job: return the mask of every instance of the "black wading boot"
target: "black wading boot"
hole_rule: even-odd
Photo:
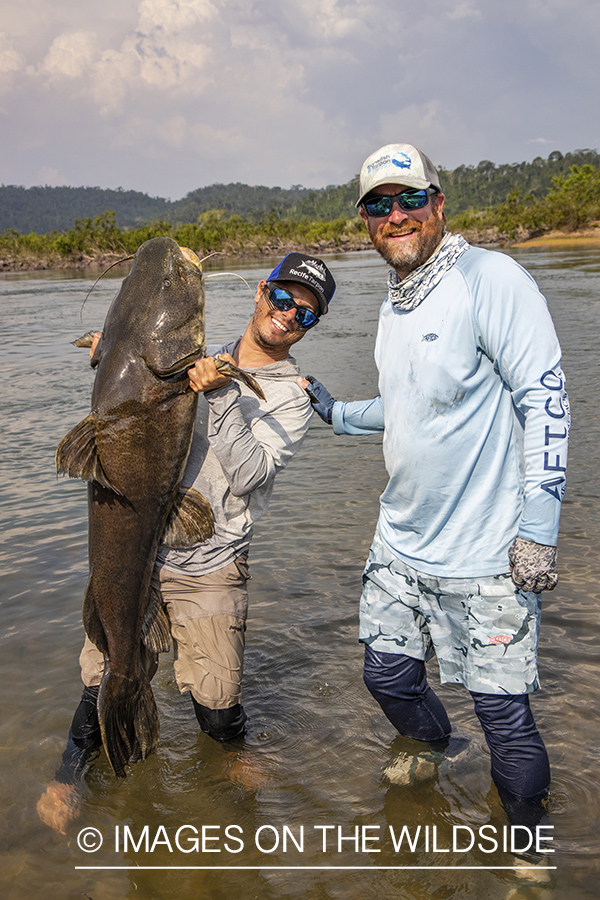
[[[196,716],[202,731],[215,740],[221,742],[231,740],[244,732],[247,716],[241,704],[237,704],[232,707],[224,709],[213,709],[199,704],[192,694],[192,699]]]
[[[67,746],[63,754],[62,760],[55,776],[55,781],[64,784],[74,784],[82,779],[86,766],[90,758],[102,745],[102,738],[98,719],[97,704],[99,686],[84,687],[80,702],[75,712],[69,732]]]

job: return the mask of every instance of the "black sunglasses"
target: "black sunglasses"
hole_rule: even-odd
[[[432,187],[424,189],[407,190],[390,196],[375,196],[362,202],[363,209],[369,217],[381,217],[390,215],[392,211],[394,202],[397,202],[400,207],[403,211],[411,211],[423,208],[428,202],[431,195],[438,192]]]
[[[268,281],[267,285],[268,289],[267,300],[270,306],[281,311],[287,311],[293,308],[296,308],[295,320],[299,326],[306,330],[316,325],[320,317],[308,308],[299,306],[287,291]]]

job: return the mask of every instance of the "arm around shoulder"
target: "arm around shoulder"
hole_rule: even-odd
[[[380,433],[384,431],[384,415],[383,404],[380,396],[369,400],[344,402],[336,401],[333,406],[332,413],[332,422],[334,433],[338,434],[361,435]]]

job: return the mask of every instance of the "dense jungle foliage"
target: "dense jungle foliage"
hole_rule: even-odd
[[[246,221],[239,215],[229,215],[223,210],[212,210],[200,215],[198,222],[175,225],[165,220],[157,220],[139,228],[123,230],[117,226],[114,211],[107,211],[97,216],[76,221],[68,231],[39,235],[33,232],[23,236],[13,229],[6,229],[0,236],[0,261],[39,260],[46,267],[58,267],[70,260],[75,264],[104,257],[130,257],[144,241],[157,236],[172,236],[180,245],[189,247],[202,256],[215,252],[231,255],[253,257],[279,252],[284,249],[303,248],[313,252],[341,247],[350,242],[356,247],[364,240],[362,224],[358,216],[351,220],[345,218],[317,222],[309,220],[278,220],[273,213],[257,222]]]
[[[364,245],[364,232],[355,205],[358,177],[346,184],[311,191],[297,185],[288,190],[234,184],[203,187],[174,203],[134,192],[100,190],[96,188],[31,188],[0,187],[0,254],[6,259],[36,258],[51,266],[61,260],[80,260],[100,255],[130,255],[145,240],[158,235],[169,235],[202,254],[218,251],[229,254],[255,256],[293,246],[316,251]],[[450,229],[484,241],[536,236],[552,230],[576,231],[600,219],[600,153],[588,150],[564,155],[556,151],[545,160],[539,157],[532,162],[499,167],[486,160],[475,166],[440,171]],[[47,222],[47,211],[41,212],[50,198],[54,198],[56,222],[67,210],[86,209],[86,214],[71,226],[53,227],[45,233],[1,224],[11,219],[4,206]],[[119,200],[110,211],[95,212],[95,205],[105,199]]]

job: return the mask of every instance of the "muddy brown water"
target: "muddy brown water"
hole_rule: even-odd
[[[80,304],[93,280],[85,272],[0,275],[1,518],[0,655],[0,883],[3,897],[181,900],[196,898],[308,898],[425,900],[429,898],[508,898],[517,884],[512,857],[502,849],[502,828],[507,824],[489,775],[489,758],[467,694],[457,686],[439,688],[458,735],[469,739],[462,755],[441,764],[431,781],[404,787],[389,784],[383,772],[393,759],[415,747],[397,736],[361,684],[361,651],[356,641],[360,576],[377,518],[378,497],[386,482],[378,437],[337,438],[315,417],[300,453],[278,480],[269,514],[258,524],[251,554],[253,576],[243,697],[251,724],[244,740],[222,747],[199,733],[190,704],[175,688],[170,656],[163,657],[154,684],[161,720],[159,751],[118,782],[101,754],[88,773],[80,817],[63,837],[41,824],[35,805],[55,769],[81,688],[77,659],[82,640],[81,607],[87,564],[86,494],[82,484],[54,477],[54,451],[62,435],[87,413],[93,376],[86,354],[68,343],[84,331],[99,327],[120,280],[108,277],[95,290],[79,319]],[[575,900],[600,896],[600,822],[598,798],[600,739],[598,540],[600,532],[597,474],[600,450],[598,327],[600,323],[600,249],[538,249],[512,253],[530,271],[547,297],[561,339],[574,420],[568,487],[563,508],[559,588],[545,597],[540,652],[541,689],[532,703],[549,751],[553,771],[551,883],[539,896]],[[377,377],[372,356],[378,309],[384,290],[385,268],[373,252],[330,258],[339,286],[329,316],[294,349],[303,371],[318,374],[336,396],[352,400],[374,395]],[[240,282],[224,278],[207,282],[207,334],[211,342],[239,335],[252,310],[252,293]],[[236,267],[253,285],[270,269],[267,263]],[[485,824],[497,829],[499,850],[477,837]],[[404,826],[413,846],[393,847]],[[471,832],[479,839],[468,851]]]

